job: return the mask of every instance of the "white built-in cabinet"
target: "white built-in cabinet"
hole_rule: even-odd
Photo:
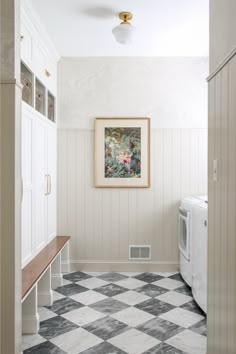
[[[56,71],[58,56],[56,55],[52,45],[43,31],[40,31],[40,24],[31,9],[25,6],[24,1],[21,10],[21,78],[23,87],[22,104],[22,183],[23,191],[22,202],[22,268],[37,255],[43,247],[53,239],[56,235],[56,183],[57,139],[56,116]]]

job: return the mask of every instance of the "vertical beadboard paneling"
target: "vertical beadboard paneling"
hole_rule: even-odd
[[[180,199],[184,196],[206,193],[207,182],[206,159],[207,138],[205,129],[159,129],[152,132],[151,147],[151,188],[145,189],[102,189],[94,188],[93,149],[94,132],[87,130],[59,130],[58,141],[58,233],[72,235],[71,250],[71,258],[74,263],[99,262],[128,262],[128,244],[150,244],[152,248],[152,262],[164,262],[168,264],[178,264],[178,207]],[[194,165],[190,164],[192,159],[196,159]],[[193,177],[194,172],[197,173],[197,178]],[[199,185],[198,177],[202,181]]]
[[[222,99],[222,106],[221,133],[221,167],[220,171],[221,183],[221,202],[220,206],[221,222],[221,228],[220,232],[221,236],[221,251],[222,255],[227,255],[228,251],[227,249],[228,245],[228,233],[227,216],[229,211],[228,208],[227,192],[228,188],[227,184],[228,164],[228,67],[226,66],[222,71],[222,93],[221,91]],[[220,318],[221,328],[221,349],[227,348],[227,334],[228,330],[227,325],[227,298],[228,280],[227,273],[228,257],[222,256],[220,264],[220,273],[219,275],[221,280],[220,287],[220,302],[221,314]]]
[[[228,140],[228,212],[228,283],[228,292],[227,296],[228,300],[228,337],[229,353],[236,353],[236,345],[235,341],[236,335],[236,285],[236,227],[236,219],[236,141],[235,137],[236,133],[236,92],[236,57],[235,55],[229,63],[229,96],[228,94],[229,102],[229,108],[228,115],[229,113]]]
[[[221,168],[219,168],[218,182],[214,184],[215,200],[214,227],[214,257],[219,261],[214,263],[214,270],[216,274],[220,274],[221,256],[221,234],[220,236],[221,226],[220,208],[221,202]],[[214,154],[215,158],[219,160],[219,167],[221,162],[221,112],[222,114],[221,107],[222,103],[221,90],[222,88],[221,73],[215,78],[215,97],[217,98],[215,102],[215,114],[214,129],[215,139]],[[214,316],[215,332],[215,354],[221,354],[220,346],[220,329],[221,331],[220,314],[221,309],[220,306],[220,279],[217,275],[214,282],[214,290],[215,298],[214,296],[215,312]]]
[[[68,201],[68,191],[67,170],[68,172],[67,165],[68,152],[67,149],[67,133],[61,132],[63,131],[58,131],[58,140],[61,142],[58,145],[58,159],[57,170],[58,168],[57,174],[58,178],[57,195],[57,216],[58,230],[60,230],[61,235],[66,235],[69,227],[67,219],[68,213],[67,211],[68,209],[67,205]]]
[[[215,203],[214,199],[215,195],[214,191],[213,172],[213,160],[215,155],[214,150],[215,139],[214,135],[215,119],[215,78],[209,82],[209,108],[208,131],[208,154],[209,158],[208,165],[208,222],[208,348],[214,348],[214,328],[215,330],[214,321],[214,274],[215,276],[214,269],[214,217]]]
[[[235,275],[236,271],[236,197],[236,122],[235,118],[236,114],[236,56],[234,56],[216,75],[212,77],[209,83],[209,199],[209,224],[208,231],[209,235],[208,268],[208,350],[208,354],[236,354],[236,279]],[[213,182],[213,159],[219,160],[219,172],[217,181]]]

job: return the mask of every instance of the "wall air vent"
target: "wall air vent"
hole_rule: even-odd
[[[132,260],[150,260],[151,258],[151,246],[149,245],[129,245],[129,259]]]

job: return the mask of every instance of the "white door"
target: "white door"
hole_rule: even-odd
[[[47,169],[48,187],[48,191],[46,199],[47,199],[47,238],[48,242],[49,240],[56,236],[56,167],[57,169],[56,162],[56,152],[57,146],[56,131],[56,127],[51,125],[47,125],[47,139],[46,143],[47,147]]]
[[[33,210],[35,218],[35,232],[34,243],[33,248],[37,251],[44,246],[47,240],[46,237],[46,224],[45,219],[46,215],[45,210],[46,196],[46,129],[45,124],[42,120],[35,117],[33,127],[33,160],[34,186],[34,201]]]
[[[32,248],[32,240],[33,236],[32,233],[33,229],[32,208],[32,197],[33,199],[32,190],[33,185],[32,180],[32,123],[33,115],[26,109],[22,109],[22,141],[21,160],[22,178],[23,188],[22,211],[21,236],[22,234],[22,266],[23,268],[31,256]]]

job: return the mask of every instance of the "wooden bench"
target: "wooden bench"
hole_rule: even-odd
[[[62,285],[62,273],[66,273],[69,272],[69,244],[70,236],[57,236],[28,264],[22,269],[22,332],[25,334],[34,334],[38,332],[40,319],[39,320],[38,306],[51,306],[53,302],[53,294],[52,290]]]

